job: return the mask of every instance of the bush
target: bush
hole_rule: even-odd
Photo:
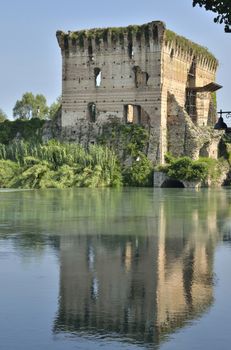
[[[181,157],[183,158],[179,158],[172,162],[168,168],[167,175],[172,178],[177,179],[192,181],[201,180],[205,180],[208,175],[208,167],[206,163],[194,161],[187,157]]]
[[[122,185],[122,178],[120,166],[117,157],[114,152],[106,147],[98,146],[91,146],[87,151],[81,146],[76,144],[60,143],[56,141],[49,141],[46,145],[40,144],[32,144],[21,141],[7,145],[0,144],[0,157],[2,165],[2,168],[0,163],[0,186],[3,187],[9,186],[15,188],[48,188],[50,187],[63,188],[74,186],[94,187],[111,186],[118,186]]]
[[[4,188],[11,187],[10,181],[17,175],[19,171],[19,167],[16,163],[9,160],[0,160],[0,188]]]
[[[123,173],[124,181],[125,185],[132,186],[138,186],[145,187],[152,186],[153,182],[153,167],[151,162],[144,154],[140,153],[136,159],[135,159],[130,167],[125,168]]]
[[[223,170],[227,165],[223,159],[216,160],[214,159],[203,157],[199,158],[199,160],[193,160],[188,157],[183,157],[175,158],[170,154],[165,155],[166,165],[162,165],[157,168],[159,172],[160,171],[164,172],[168,176],[172,178],[177,180],[198,181],[204,181],[210,179],[214,183],[219,180],[222,174]]]
[[[203,157],[201,157],[198,162],[201,162],[207,166],[208,170],[208,178],[211,180],[212,184],[216,184],[220,179],[224,172],[228,172],[229,165],[227,161],[222,158],[220,158],[217,160],[209,158]]]
[[[6,120],[2,123],[0,125],[0,143],[4,144],[8,144],[12,142],[13,140],[14,139],[19,137],[25,140],[25,141],[36,142],[41,142],[41,137],[42,125],[43,127],[45,121],[37,118],[33,118],[30,120],[22,120],[18,119],[14,121]]]

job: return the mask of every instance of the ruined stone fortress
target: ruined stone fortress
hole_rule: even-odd
[[[166,29],[165,24],[159,21],[155,21],[144,25],[119,28],[91,29],[65,33],[61,31],[57,31],[57,38],[62,54],[62,111],[61,122],[63,139],[79,142],[83,144],[95,143],[102,130],[103,124],[112,122],[141,124],[146,128],[150,134],[147,155],[155,163],[163,163],[165,153],[170,152],[176,156],[187,155],[195,159],[199,156],[209,156],[217,159],[221,132],[213,129],[216,121],[215,93],[221,86],[215,83],[215,76],[218,64],[216,58],[206,49]]]

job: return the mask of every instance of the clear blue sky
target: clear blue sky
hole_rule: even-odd
[[[18,98],[19,100],[24,92],[42,93],[46,96],[49,104],[53,102],[61,93],[61,56],[55,35],[56,30],[74,30],[88,28],[110,26],[125,26],[131,24],[140,24],[155,20],[161,20],[165,22],[168,28],[197,42],[209,48],[219,60],[220,64],[216,81],[224,87],[218,94],[218,108],[231,109],[231,69],[230,65],[231,49],[231,34],[225,34],[221,25],[214,24],[212,20],[213,14],[199,8],[192,8],[192,0],[118,0],[114,1],[106,0],[41,0],[37,1],[31,0],[0,0],[0,43],[1,47],[0,54],[0,106],[11,118],[13,106]]]

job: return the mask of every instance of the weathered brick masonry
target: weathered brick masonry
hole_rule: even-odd
[[[172,152],[175,156],[188,155],[196,159],[200,155],[216,157],[221,133],[213,130],[216,117],[212,95],[220,86],[214,83],[218,61],[204,48],[166,29],[164,23],[158,21],[138,26],[131,26],[119,28],[92,29],[65,33],[58,30],[57,37],[62,54],[62,139],[79,142],[83,144],[94,143],[102,130],[102,125],[111,121],[117,121],[123,123],[135,123],[143,125],[149,130],[150,138],[148,150],[148,156],[156,163],[163,163],[165,152]]]

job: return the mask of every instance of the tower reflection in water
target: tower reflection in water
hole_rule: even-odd
[[[68,332],[80,334],[115,337],[133,342],[149,343],[158,344],[168,335],[191,320],[202,315],[210,306],[213,302],[213,268],[214,250],[219,237],[217,201],[215,207],[210,210],[196,207],[192,202],[185,212],[185,217],[181,215],[181,210],[176,208],[169,208],[169,201],[162,201],[158,206],[153,217],[141,218],[146,221],[146,232],[139,232],[139,225],[135,222],[131,227],[130,234],[119,232],[115,235],[105,234],[82,234],[60,237],[60,290],[59,307],[54,327],[55,333]],[[218,202],[221,207],[223,202]]]

